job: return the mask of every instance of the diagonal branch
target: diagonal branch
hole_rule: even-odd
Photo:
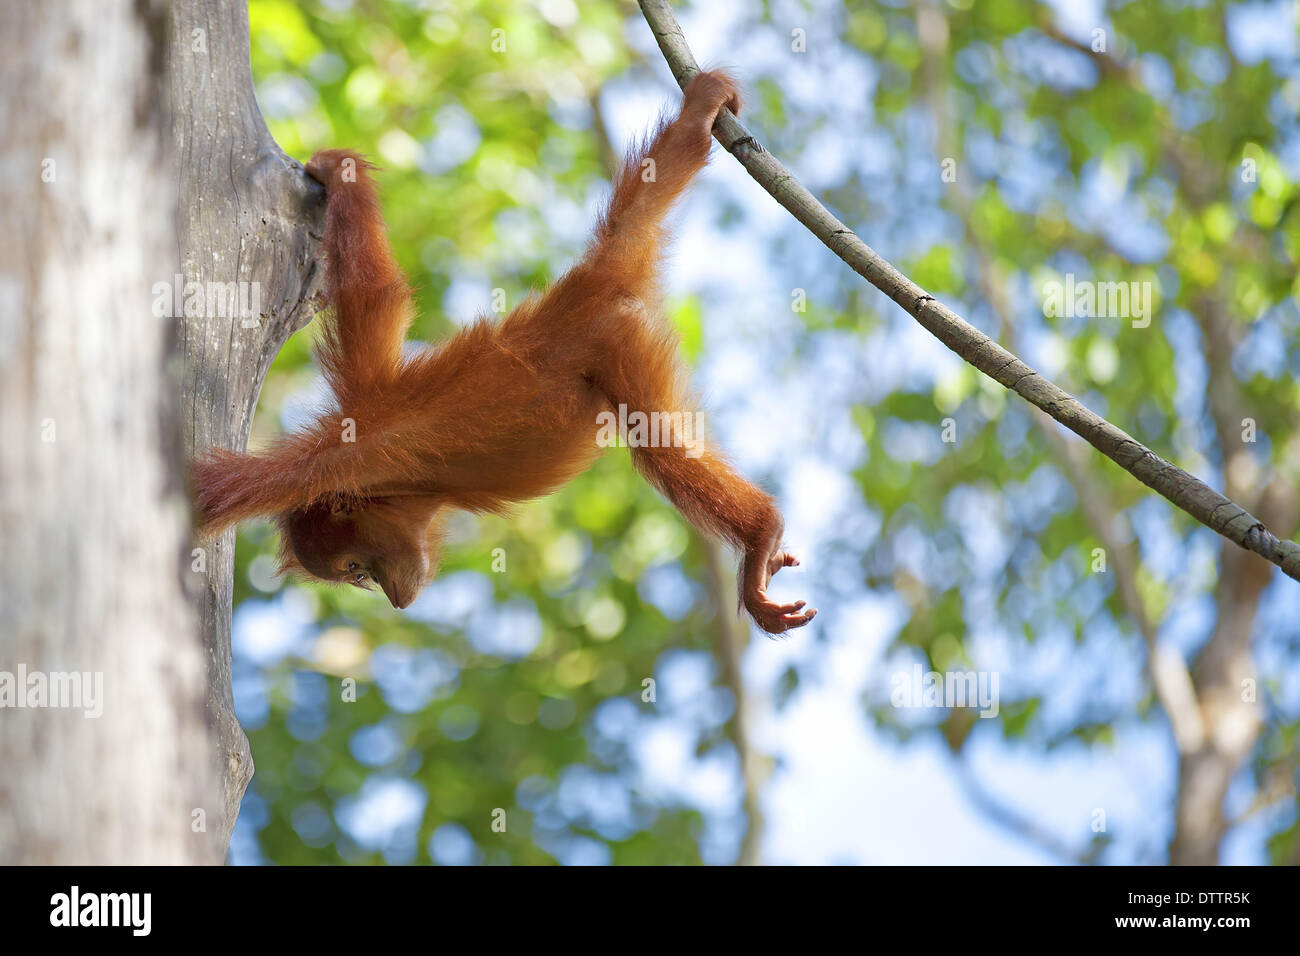
[[[762,186],[842,260],[916,319],[923,327],[970,364],[1013,391],[1080,436],[1135,477],[1217,533],[1279,566],[1288,576],[1300,581],[1300,545],[1277,537],[1244,508],[1154,452],[1088,408],[942,304],[892,266],[833,215],[774,157],[762,148],[744,126],[725,108],[714,127],[715,136]],[[682,86],[700,70],[666,0],[639,0],[639,5],[677,82]]]
[[[743,655],[750,638],[749,624],[736,612],[730,560],[720,543],[697,535],[697,540],[707,556],[709,567],[708,581],[715,609],[714,653],[720,667],[720,681],[733,695],[733,714],[727,726],[738,756],[742,786],[742,801],[747,823],[736,863],[743,866],[760,865],[764,822],[761,800],[762,790],[772,771],[772,758],[755,750],[750,739],[755,708],[753,698],[748,694],[741,666]]]
[[[1112,77],[1128,85],[1131,89],[1148,97],[1156,118],[1157,133],[1164,154],[1178,172],[1184,193],[1190,197],[1194,205],[1203,206],[1207,202],[1214,181],[1213,172],[1193,150],[1187,147],[1170,115],[1168,106],[1158,97],[1152,94],[1142,79],[1139,64],[1134,59],[1122,59],[1112,52],[1095,50],[1090,46],[1068,35],[1049,19],[1044,18],[1039,27],[1043,34],[1052,41],[1087,56],[1103,76]]]
[[[982,784],[967,755],[953,753],[957,780],[971,802],[987,817],[998,825],[1048,854],[1074,865],[1094,865],[1107,844],[1103,840],[1094,840],[1087,850],[1078,850],[1001,799]]]

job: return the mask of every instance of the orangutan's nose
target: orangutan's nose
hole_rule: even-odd
[[[399,609],[403,609],[410,605],[416,596],[415,589],[403,585],[395,581],[387,580],[380,583],[384,592],[393,607]]]

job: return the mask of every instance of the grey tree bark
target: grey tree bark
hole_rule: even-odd
[[[166,371],[172,320],[152,314],[152,287],[175,272],[175,177],[163,107],[165,4],[107,4],[84,0],[0,5],[0,87],[3,91],[0,230],[0,537],[6,553],[0,592],[0,864],[219,863],[223,849],[212,826],[216,794],[212,744],[204,714],[203,658],[196,617],[181,574],[189,524],[172,385]]]
[[[241,316],[204,306],[184,316],[178,324],[183,377],[180,387],[181,419],[187,455],[214,447],[245,448],[259,392],[271,362],[291,333],[311,320],[323,276],[316,258],[324,211],[323,191],[274,143],[256,103],[251,75],[247,10],[244,0],[177,0],[173,3],[168,62],[173,119],[172,134],[179,172],[179,259],[183,281],[205,291],[214,284],[245,283],[253,314]],[[234,562],[234,531],[199,549],[192,563],[200,590],[198,605],[207,669],[207,714],[217,736],[221,763],[221,845],[226,845],[254,766],[248,743],[233,711],[230,640]]]
[[[0,402],[5,411],[0,456],[0,537],[10,558],[0,584],[0,764],[23,772],[0,774],[0,863],[220,863],[253,768],[248,743],[232,711],[230,637],[234,534],[201,548],[191,537],[185,461],[208,447],[244,448],[264,373],[290,333],[310,320],[321,277],[315,260],[323,210],[321,192],[270,138],[253,95],[246,7],[242,0],[149,0],[135,5],[55,0],[0,7],[0,87],[6,91],[0,213]],[[76,673],[76,708],[41,707],[32,682],[52,690],[57,675]],[[228,308],[231,283],[242,283],[248,314]]]

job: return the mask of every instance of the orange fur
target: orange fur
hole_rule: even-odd
[[[308,429],[282,438],[264,455],[217,452],[195,464],[200,533],[207,537],[242,519],[275,515],[283,533],[282,562],[322,579],[380,586],[395,606],[407,606],[436,570],[436,518],[446,507],[497,513],[511,503],[546,494],[587,468],[597,455],[597,415],[624,405],[632,411],[686,413],[695,411],[677,363],[677,340],[660,314],[658,275],[666,214],[707,160],[713,123],[721,106],[740,107],[735,84],[722,73],[701,73],[688,85],[681,113],[629,156],[585,257],[542,296],[530,297],[496,326],[482,318],[437,348],[403,359],[402,344],[412,316],[410,287],[391,254],[369,164],[350,150],[325,150],[314,155],[306,171],[327,188],[325,239],[330,306],[317,355],[337,402]],[[740,582],[742,603],[762,628],[775,634],[811,621],[816,610],[771,602],[764,593],[771,574],[796,561],[779,547],[783,523],[772,499],[733,471],[720,451],[710,447],[697,456],[662,445],[632,449],[635,465],[693,524],[732,543],[744,553]]]

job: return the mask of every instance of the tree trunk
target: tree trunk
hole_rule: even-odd
[[[266,370],[290,334],[310,320],[323,275],[316,258],[324,211],[323,192],[271,138],[257,105],[252,85],[247,12],[244,0],[177,0],[172,4],[171,46],[168,60],[173,139],[179,170],[179,255],[182,281],[204,291],[203,302],[179,320],[179,340],[184,372],[180,390],[181,418],[187,455],[214,447],[244,449]],[[234,559],[234,531],[200,548],[192,565],[200,584],[199,615],[207,666],[207,712],[217,736],[222,765],[221,840],[225,847],[253,768],[248,742],[233,712],[230,639]],[[252,314],[232,316],[207,294],[213,283],[242,283]]]
[[[1256,747],[1262,725],[1258,695],[1245,694],[1245,681],[1259,679],[1252,655],[1252,639],[1260,597],[1271,578],[1271,568],[1265,561],[1226,544],[1221,548],[1220,579],[1216,590],[1218,619],[1214,631],[1196,659],[1194,668],[1197,700],[1207,732],[1196,748],[1180,754],[1174,833],[1170,845],[1171,865],[1218,865],[1221,841],[1229,828],[1225,802],[1232,779]]]
[[[0,447],[0,535],[9,558],[0,581],[0,765],[23,770],[0,774],[0,863],[193,863],[221,861],[253,766],[247,741],[232,711],[230,637],[234,534],[201,548],[190,537],[184,461],[211,446],[244,448],[264,373],[290,333],[310,319],[321,277],[316,257],[323,193],[270,139],[253,96],[246,8],[242,0],[151,0],[133,5],[54,0],[0,7],[0,77],[12,103],[2,120],[8,174],[0,178],[0,312],[0,400],[6,429]],[[63,709],[43,706],[37,691],[75,672],[81,684]],[[244,293],[248,315],[228,309],[231,290]]]
[[[223,853],[211,826],[216,806],[211,738],[205,721],[202,646],[181,568],[189,534],[173,386],[166,371],[172,320],[152,314],[153,288],[175,272],[175,178],[163,105],[165,4],[50,0],[0,5],[0,84],[9,102],[0,125],[5,150],[0,203],[0,393],[4,432],[0,447],[0,535],[5,555],[0,596],[0,864],[219,863]]]

